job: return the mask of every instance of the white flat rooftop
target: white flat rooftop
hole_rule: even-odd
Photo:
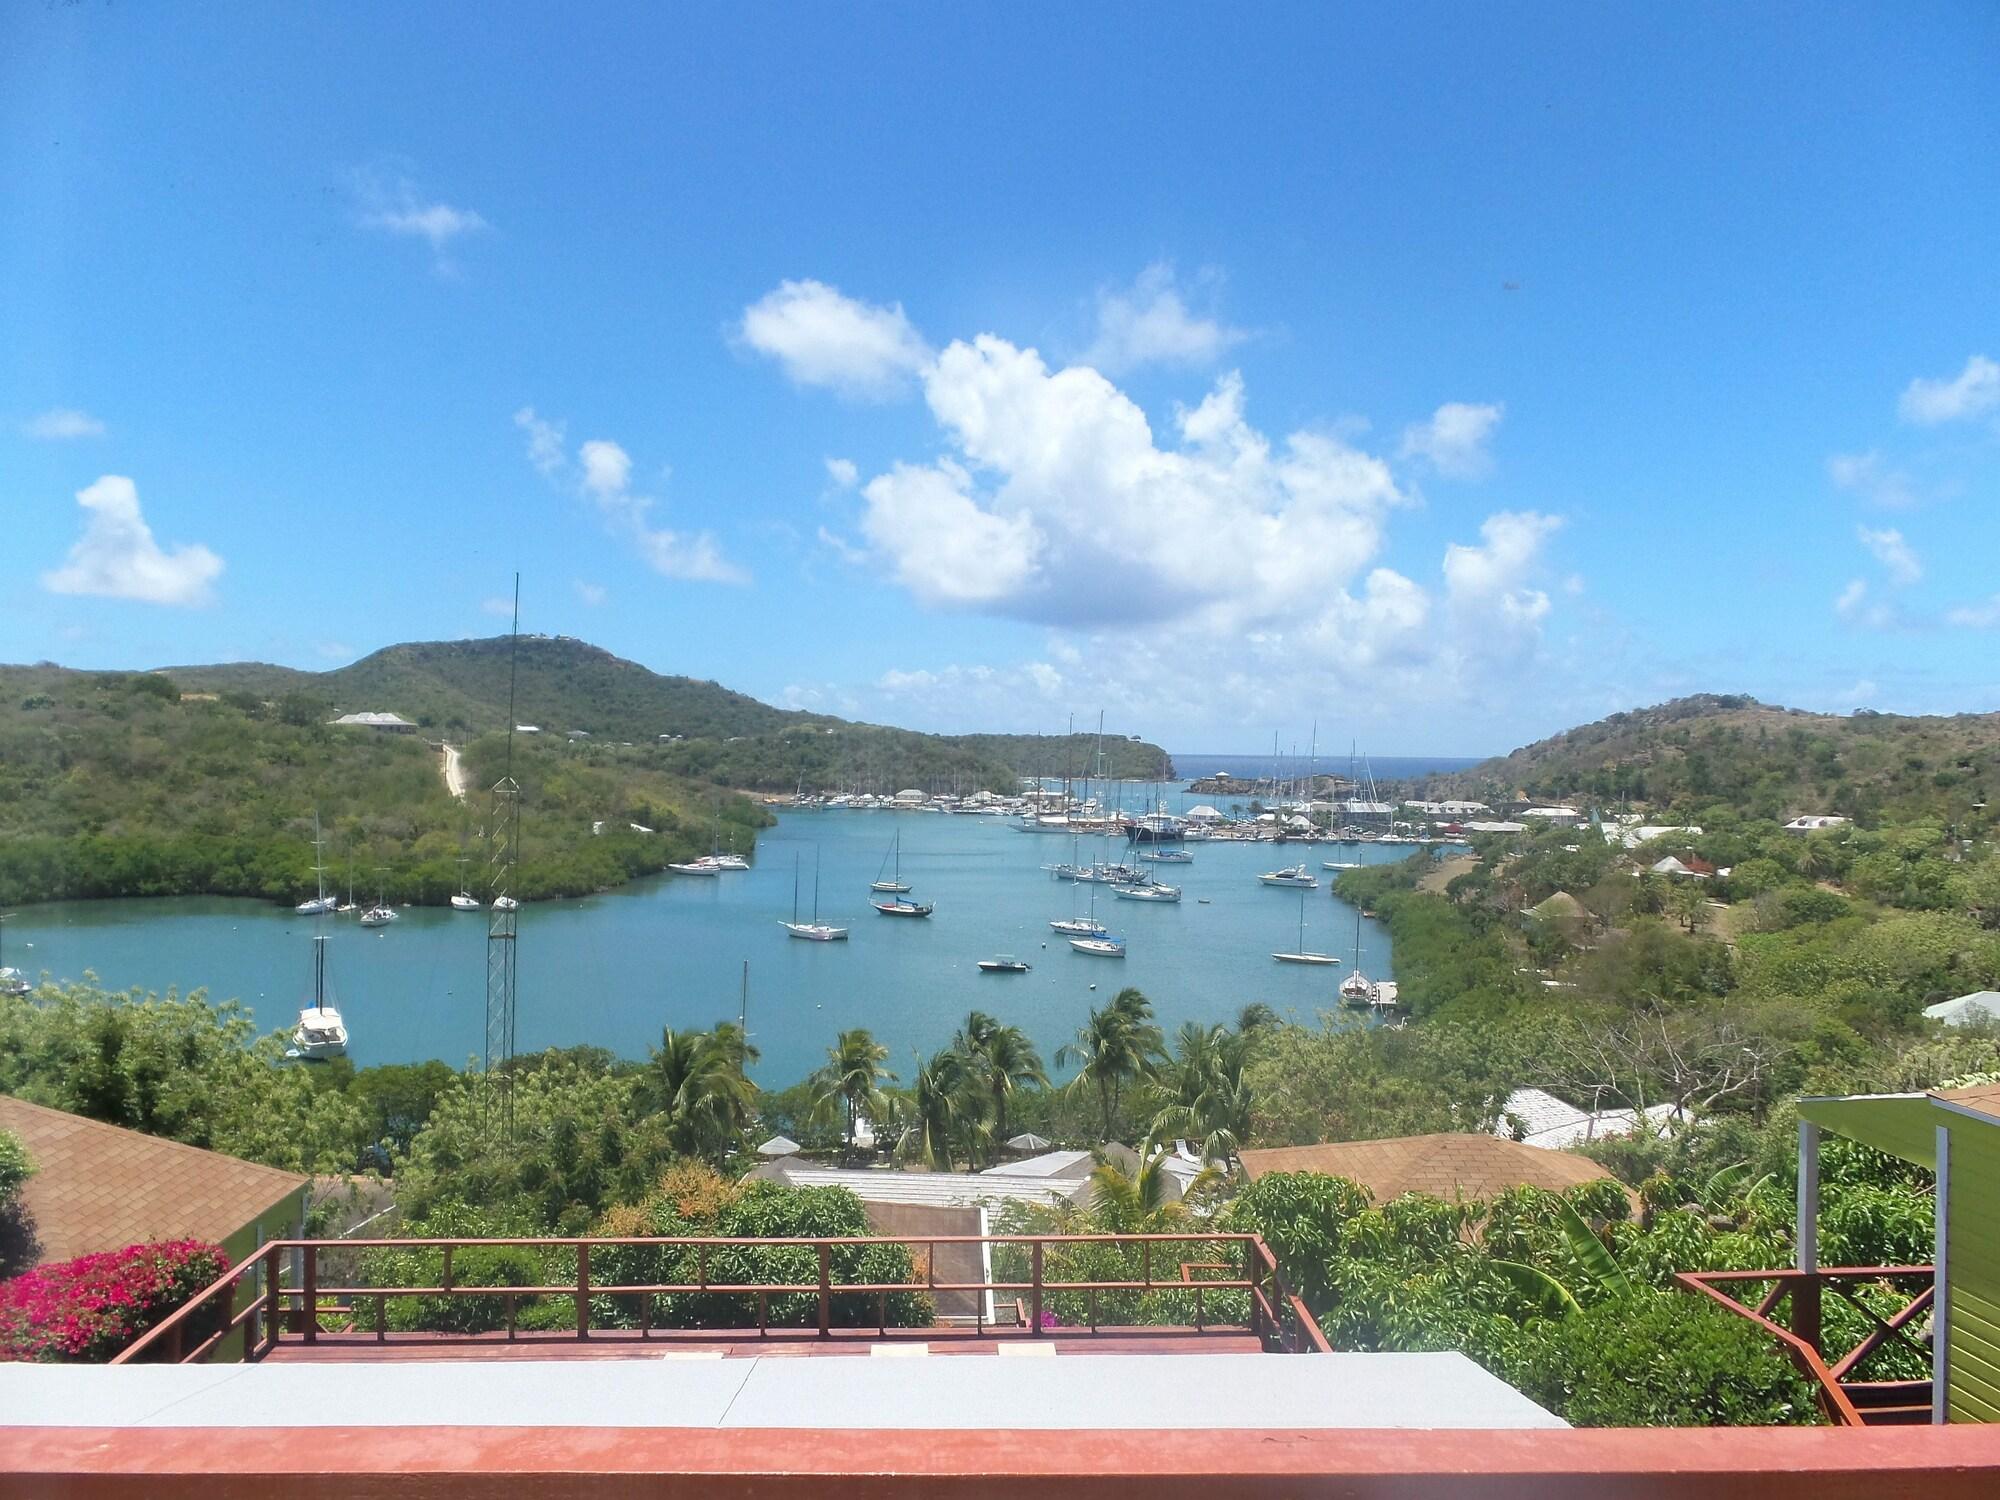
[[[690,1358],[577,1361],[412,1362],[103,1367],[0,1364],[0,1427],[321,1427],[496,1426],[971,1430],[1296,1429],[1396,1428],[1435,1429],[1560,1428],[1567,1425],[1462,1355],[1456,1353],[1279,1355],[1217,1353],[1159,1358],[1071,1355],[1060,1358]]]

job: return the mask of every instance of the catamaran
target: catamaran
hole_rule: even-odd
[[[1297,950],[1289,952],[1274,952],[1271,957],[1280,962],[1324,966],[1341,964],[1341,960],[1336,956],[1307,950],[1304,945],[1303,934],[1305,923],[1306,893],[1301,889]]]
[[[912,887],[900,879],[900,830],[892,840],[891,850],[886,853],[877,877],[870,885],[871,891],[888,894],[908,894]],[[894,873],[888,878],[883,878],[883,872],[889,867],[892,857],[894,861]]]
[[[1309,871],[1303,862],[1296,866],[1262,874],[1258,877],[1261,883],[1270,886],[1310,889],[1317,889],[1317,877]]]
[[[301,1009],[287,1057],[304,1060],[320,1060],[345,1055],[348,1039],[348,1032],[340,1013],[328,1000],[326,994],[326,935],[314,936],[314,994],[312,1004]]]
[[[824,924],[819,921],[819,855],[816,847],[814,895],[812,921],[799,922],[799,856],[795,853],[794,897],[791,921],[781,923],[792,937],[821,942],[845,940],[849,937],[848,928]]]
[[[316,860],[314,869],[318,878],[317,886],[318,892],[317,896],[298,903],[295,908],[297,914],[315,916],[333,912],[338,904],[337,897],[327,894],[323,858],[323,840],[318,812],[314,812],[315,836],[313,842]]]

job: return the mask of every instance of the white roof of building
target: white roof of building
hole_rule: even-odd
[[[1934,1004],[1925,1008],[1923,1013],[1926,1017],[1942,1021],[1947,1025],[1962,1026],[1985,1020],[2000,1021],[2000,992],[1988,990],[1972,993]]]
[[[1184,816],[1190,820],[1209,820],[1220,821],[1223,816],[1218,809],[1210,805],[1202,804],[1188,810]]]
[[[1360,799],[1350,799],[1343,804],[1345,811],[1349,813],[1372,815],[1387,815],[1394,812],[1394,806],[1390,803]]]
[[[1024,1175],[1011,1171],[973,1174],[813,1167],[787,1159],[761,1171],[796,1186],[834,1186],[847,1188],[865,1202],[922,1204],[936,1206],[969,1207],[993,1201],[1017,1201],[1048,1205],[1082,1201],[1089,1193],[1089,1180]]]
[[[1492,1133],[1503,1140],[1514,1138],[1510,1123],[1504,1116],[1515,1116],[1525,1128],[1523,1143],[1546,1149],[1565,1149],[1584,1142],[1631,1133],[1639,1125],[1639,1114],[1629,1109],[1590,1111],[1580,1109],[1543,1090],[1532,1088],[1516,1090],[1505,1101],[1502,1120],[1496,1124]],[[1662,1128],[1673,1116],[1673,1105],[1663,1104],[1650,1107],[1645,1113],[1646,1122],[1654,1129]]]
[[[1843,825],[1850,821],[1843,815],[1820,815],[1806,814],[1795,817],[1784,825],[1787,830],[1806,831]]]
[[[1081,1150],[1056,1150],[1015,1162],[986,1169],[981,1176],[1010,1176],[1075,1179],[1088,1177],[1094,1168],[1093,1152]]]
[[[1468,821],[1463,826],[1466,831],[1476,833],[1516,833],[1525,831],[1525,824],[1512,821]]]
[[[416,728],[416,724],[392,712],[365,711],[346,714],[329,721],[334,726],[391,727]]]
[[[1529,807],[1518,815],[1523,818],[1560,819],[1576,819],[1582,816],[1575,808],[1558,805]]]

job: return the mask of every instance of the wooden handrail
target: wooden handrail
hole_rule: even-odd
[[[508,1302],[510,1338],[519,1298],[570,1296],[576,1304],[576,1337],[589,1337],[592,1297],[645,1297],[650,1327],[651,1297],[704,1294],[754,1297],[759,1331],[768,1329],[772,1296],[814,1297],[818,1332],[831,1335],[833,1299],[843,1296],[874,1296],[884,1317],[888,1295],[951,1292],[1026,1294],[1026,1307],[1018,1306],[1037,1336],[1048,1295],[1061,1291],[1090,1297],[1094,1329],[1099,1293],[1194,1290],[1196,1328],[1206,1326],[1206,1294],[1239,1291],[1251,1297],[1251,1326],[1287,1351],[1327,1352],[1330,1347],[1302,1301],[1292,1292],[1263,1238],[1247,1232],[1203,1231],[1141,1233],[836,1236],[832,1237],[556,1236],[273,1241],[205,1289],[117,1357],[124,1364],[145,1356],[194,1359],[210,1353],[227,1333],[247,1327],[245,1357],[258,1359],[276,1344],[292,1300],[298,1301],[302,1341],[315,1342],[320,1300],[374,1301],[377,1338],[385,1337],[388,1298],[504,1297]],[[321,1285],[318,1255],[325,1250],[439,1251],[444,1265],[439,1284],[401,1287]],[[575,1280],[512,1286],[467,1286],[453,1260],[458,1249],[489,1246],[575,1252]],[[691,1283],[615,1283],[596,1281],[590,1271],[593,1248],[695,1249],[698,1279]],[[721,1249],[807,1249],[816,1251],[817,1280],[780,1283],[711,1282],[711,1253]],[[835,1247],[923,1246],[927,1251],[922,1281],[840,1283],[832,1272]],[[1029,1251],[1029,1280],[938,1281],[935,1250],[949,1245],[1026,1247]],[[1141,1253],[1140,1279],[1048,1280],[1046,1249],[1091,1244],[1138,1247]],[[1162,1243],[1196,1247],[1209,1254],[1240,1245],[1244,1256],[1244,1276],[1200,1281],[1154,1279],[1151,1250]],[[216,1336],[184,1354],[184,1329],[218,1299],[233,1298],[237,1283],[263,1266],[265,1289]],[[279,1271],[287,1251],[300,1254],[298,1286],[286,1286]],[[1189,1263],[1226,1270],[1229,1263],[1220,1260]],[[262,1338],[253,1336],[261,1318]]]

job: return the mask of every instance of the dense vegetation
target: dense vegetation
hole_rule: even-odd
[[[1468,796],[1495,803],[1579,798],[1603,804],[1643,803],[1656,808],[1723,803],[1742,815],[1782,820],[1802,812],[1835,813],[1858,819],[1931,817],[1955,824],[1976,818],[1986,804],[2000,802],[2000,714],[1910,717],[1862,711],[1843,717],[1772,707],[1747,697],[1703,695],[1624,713],[1556,735],[1465,771],[1421,779],[1409,794],[1434,798]]]
[[[443,786],[437,754],[419,737],[329,727],[325,704],[291,695],[271,703],[246,693],[188,697],[166,676],[0,669],[0,903],[108,896],[227,894],[296,901],[314,889],[313,814],[321,816],[331,885],[403,901],[440,903],[465,880],[484,879],[487,788],[504,773],[506,741],[491,734],[467,748],[468,801],[456,803]],[[531,899],[601,890],[721,843],[746,851],[769,816],[742,799],[641,764],[573,753],[563,743],[522,740],[515,747],[514,774],[523,787],[518,893]]]
[[[910,786],[939,791],[1011,790],[1018,775],[1081,773],[1095,765],[1095,736],[934,736],[770,706],[711,682],[661,675],[576,639],[523,636],[510,690],[510,641],[506,638],[394,645],[346,667],[319,674],[255,663],[170,668],[167,674],[191,690],[315,701],[334,713],[392,710],[432,730],[457,736],[504,726],[511,690],[515,720],[553,734],[582,729],[594,740],[648,751],[637,763],[669,773],[745,790],[790,792],[798,787],[892,792]],[[1172,769],[1160,748],[1115,736],[1103,740],[1104,774],[1135,780],[1162,779]]]

